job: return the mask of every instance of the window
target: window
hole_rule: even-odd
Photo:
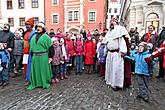
[[[14,18],[8,18],[8,23],[10,26],[14,26]]]
[[[68,21],[78,21],[78,13],[80,12],[76,11],[69,11],[68,14]]]
[[[112,12],[112,8],[110,8],[109,11],[110,14]]]
[[[20,27],[21,26],[25,26],[25,18],[23,17],[24,18],[19,18]]]
[[[96,19],[96,13],[94,12],[89,12],[89,21],[95,21]]]
[[[78,21],[78,11],[74,11],[74,21]]]
[[[58,0],[52,0],[52,4],[54,5],[58,5],[58,3],[59,5]]]
[[[38,0],[32,0],[32,8],[38,8]]]
[[[68,21],[73,21],[72,18],[72,13],[73,15],[72,11],[69,11],[68,14]]]
[[[57,14],[53,15],[53,23],[60,23],[58,22],[59,18]]]
[[[33,17],[34,21],[34,24],[38,24],[39,20],[39,17]]]
[[[111,15],[111,20],[114,16],[115,15]]]
[[[12,0],[7,0],[7,9],[12,9],[13,8],[12,5]]]
[[[114,8],[114,13],[117,13],[117,8]]]
[[[18,7],[19,9],[23,9],[25,7],[24,4],[24,0],[18,0]]]

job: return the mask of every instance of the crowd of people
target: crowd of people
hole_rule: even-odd
[[[17,29],[14,33],[10,32],[10,27],[8,24],[4,24],[3,30],[0,31],[0,86],[5,86],[9,84],[9,75],[14,78],[19,76],[22,74],[21,69],[23,68],[26,89],[31,90],[38,87],[45,88],[45,89],[49,88],[51,84],[54,85],[58,83],[62,80],[67,79],[71,72],[73,72],[77,75],[97,73],[98,72],[100,77],[103,77],[107,85],[110,85],[114,91],[118,91],[124,88],[129,88],[132,84],[132,79],[131,81],[132,74],[136,75],[136,79],[139,89],[138,95],[137,97],[142,99],[147,102],[149,99],[149,90],[148,85],[149,79],[153,74],[154,65],[159,60],[159,74],[156,78],[164,78],[165,59],[165,44],[164,40],[165,36],[165,29],[164,27],[160,34],[155,31],[155,27],[151,25],[148,28],[148,32],[141,37],[139,35],[137,28],[131,28],[130,32],[127,31],[125,27],[119,25],[118,20],[114,18],[110,21],[110,29],[104,29],[102,33],[99,33],[99,30],[95,29],[93,33],[89,31],[87,33],[84,28],[79,32],[76,33],[70,32],[63,33],[59,27],[55,33],[53,27],[48,34],[45,24],[43,22],[39,22],[34,28],[34,19],[30,18],[25,22],[26,30],[25,32],[22,28]],[[75,71],[72,69],[75,68]],[[159,57],[159,59],[155,58]]]

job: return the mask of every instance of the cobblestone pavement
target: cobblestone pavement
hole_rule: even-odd
[[[56,85],[50,86],[52,87],[47,90],[45,90],[40,88],[30,91],[25,90],[25,88],[23,84],[23,78],[20,77],[16,78],[10,80],[10,84],[6,87],[2,88],[0,88],[0,110],[165,110],[165,83],[162,79],[160,80],[159,80],[155,78],[151,79],[150,84],[151,95],[149,104],[147,103],[142,100],[137,100],[136,97],[136,88],[135,83],[131,88],[127,89],[122,90],[124,91],[115,92],[108,86],[107,86],[102,78],[98,77],[98,74],[93,74],[89,75],[87,74],[79,75],[75,75],[72,73],[69,77],[69,79],[63,80],[59,83]]]

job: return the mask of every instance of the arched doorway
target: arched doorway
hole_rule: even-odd
[[[151,25],[155,26],[155,31],[158,32],[159,30],[159,18],[158,14],[154,13],[150,13],[150,15],[149,13],[146,19],[146,31],[148,31],[148,26]]]
[[[68,30],[70,31],[68,32],[77,33],[80,31],[78,29],[72,28]]]

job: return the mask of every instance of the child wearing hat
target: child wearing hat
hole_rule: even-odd
[[[20,72],[21,66],[20,68],[21,64],[21,61],[23,56],[24,42],[23,37],[22,39],[22,34],[18,29],[15,33],[14,42],[14,51],[13,49],[14,56],[16,63],[15,64],[14,75],[11,77],[15,77],[21,75],[19,72]]]
[[[64,63],[62,53],[61,48],[59,44],[59,42],[57,38],[54,37],[51,39],[54,47],[54,54],[52,62],[53,75],[52,79],[52,83],[55,84],[59,82],[58,78],[56,78],[60,75],[62,78],[62,74],[60,74],[60,63],[64,64],[62,63]]]
[[[86,66],[86,72],[87,74],[91,74],[92,73],[92,69],[94,68],[92,68],[94,63],[95,51],[94,45],[92,41],[92,36],[93,35],[89,34],[87,35],[87,39],[84,44],[84,56],[85,62],[84,63]]]
[[[148,47],[146,42],[141,42],[138,47],[139,47],[138,49],[138,53],[136,54],[135,55],[133,59],[134,59],[135,63],[135,69],[136,79],[138,86],[139,89],[137,98],[143,99],[146,102],[150,101],[149,100],[149,86],[148,88],[150,73],[149,74],[149,70],[148,66],[150,64],[146,62],[146,58],[150,57],[151,55],[148,50]]]
[[[76,63],[76,75],[79,74],[81,75],[82,74],[83,62],[83,51],[84,53],[83,44],[83,39],[81,35],[79,33],[76,37],[74,45],[75,47]]]

